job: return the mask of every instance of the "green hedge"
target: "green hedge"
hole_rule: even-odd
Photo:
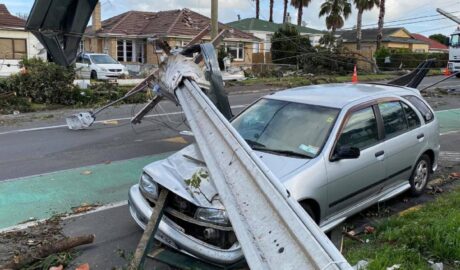
[[[429,59],[435,59],[435,64],[434,68],[444,68],[447,66],[448,58],[448,53],[415,53],[405,49],[391,50],[387,48],[382,48],[375,53],[375,57],[378,65],[380,69],[386,71],[390,70],[392,71],[400,69],[413,69],[417,67],[422,61]],[[385,58],[386,60],[388,56],[391,63],[385,63]]]

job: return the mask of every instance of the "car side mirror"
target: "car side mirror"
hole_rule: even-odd
[[[336,149],[332,158],[332,161],[336,161],[344,159],[355,159],[359,158],[360,154],[360,149],[356,147],[344,146],[342,146]]]

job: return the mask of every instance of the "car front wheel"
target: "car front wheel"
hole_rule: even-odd
[[[430,174],[431,168],[431,161],[428,155],[425,154],[420,157],[415,166],[410,179],[409,181],[410,183],[410,190],[412,195],[415,196],[420,196],[424,191],[428,182]]]
[[[91,70],[91,79],[96,80],[98,79],[97,73],[94,69],[92,72]]]

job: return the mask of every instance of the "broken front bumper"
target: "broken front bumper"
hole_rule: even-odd
[[[229,249],[222,249],[208,244],[182,232],[180,227],[164,215],[159,225],[155,238],[162,243],[180,251],[198,258],[217,264],[222,264],[224,265],[233,264],[244,259],[243,253],[240,246],[233,247]],[[137,184],[130,188],[128,201],[130,213],[138,225],[144,230],[152,213],[152,208],[147,201],[142,195],[139,189],[139,185]]]

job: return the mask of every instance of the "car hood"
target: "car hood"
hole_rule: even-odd
[[[194,179],[199,173],[207,171],[200,152],[196,144],[192,144],[177,152],[170,156],[166,159],[149,164],[144,169],[157,183],[192,203],[198,206],[211,208],[224,209],[213,183],[208,177],[200,177],[200,181],[199,185],[190,184],[190,180],[195,175]],[[310,161],[308,159],[294,158],[255,151],[259,157],[275,175],[279,178],[281,182],[288,180],[289,174]]]

